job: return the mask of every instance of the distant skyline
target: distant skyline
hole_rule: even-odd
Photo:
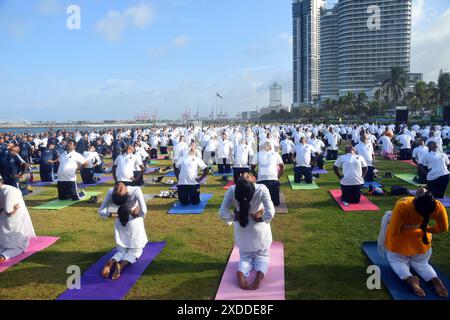
[[[32,121],[99,120],[133,119],[135,115],[146,111],[152,114],[157,106],[159,118],[178,119],[188,105],[195,113],[198,107],[201,115],[207,116],[215,105],[217,91],[225,98],[219,102],[231,116],[241,111],[264,107],[269,104],[269,88],[275,81],[283,86],[283,103],[292,103],[292,0],[140,0],[136,1],[120,0],[0,0],[0,49],[2,56],[0,63],[0,115],[16,114]],[[440,69],[450,69],[450,2],[446,0],[413,0],[413,22],[411,72],[422,72],[426,81],[436,80]],[[81,30],[68,30],[66,9],[71,3],[81,7]]]

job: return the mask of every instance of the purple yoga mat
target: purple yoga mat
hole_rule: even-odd
[[[318,168],[314,168],[312,171],[312,174],[327,174],[328,172],[327,170]]]
[[[55,185],[57,184],[56,180],[55,182],[48,182],[36,181],[31,183],[30,182],[30,186],[35,187],[45,187]]]
[[[444,206],[445,207],[450,207],[450,198],[445,196],[444,198],[436,198],[436,200],[440,201]],[[418,190],[409,190],[410,195],[415,196],[417,191]]]
[[[99,181],[98,182],[94,184],[80,184],[79,188],[85,188],[89,187],[96,186],[100,185],[113,180],[113,177],[111,176],[104,176],[100,177]]]
[[[81,277],[81,290],[67,290],[58,297],[57,300],[121,300],[134,285],[151,262],[158,256],[165,246],[167,242],[158,242],[148,243],[144,249],[143,253],[139,260],[134,264],[123,270],[120,280],[105,279],[100,274],[105,264],[115,254],[116,248],[104,256],[87,270]]]

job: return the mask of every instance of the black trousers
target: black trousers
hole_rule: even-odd
[[[304,179],[307,184],[311,184],[313,179],[312,178],[312,167],[298,166],[294,168],[294,182],[297,183],[301,183],[302,179],[303,181]]]
[[[82,179],[83,184],[94,184],[98,181],[96,181],[94,173],[95,173],[94,168],[84,168],[80,170],[80,174]]]
[[[233,169],[233,173],[234,181],[236,184],[238,180],[242,173],[243,174],[249,172],[250,172],[250,168],[247,167],[247,168],[234,167]]]
[[[218,164],[218,169],[219,173],[231,173],[231,164],[227,163],[226,158],[223,158],[223,164]]]
[[[14,178],[8,175],[7,177],[4,177],[4,184],[7,185],[17,188],[19,188],[19,180],[18,178]]]
[[[292,164],[292,154],[290,153],[286,154],[284,154],[282,155],[282,159],[284,164]]]
[[[399,160],[411,160],[412,158],[412,150],[410,149],[400,149]]]
[[[427,187],[430,192],[437,198],[444,198],[446,189],[448,185],[449,181],[449,175],[445,175],[433,180],[431,180],[427,181]]]
[[[173,165],[174,171],[174,173],[176,177],[176,178],[178,182],[180,171],[180,169],[176,167],[176,164]]]
[[[150,158],[153,159],[157,159],[157,149],[155,148],[151,148],[150,153]]]
[[[318,169],[323,169],[324,165],[324,158],[322,154],[318,157],[313,157],[313,158],[315,162],[315,167],[320,168]]]
[[[358,185],[348,186],[341,185],[341,189],[342,193],[341,200],[350,204],[357,204],[360,202],[362,185]]]
[[[77,185],[75,181],[58,181],[57,184],[58,196],[59,200],[64,200],[71,199],[75,201],[80,199],[77,190]]]
[[[167,147],[165,147],[161,146],[160,149],[160,153],[165,155],[169,153],[168,152]]]
[[[427,178],[428,168],[425,166],[421,164],[418,164],[417,170],[417,174],[419,179],[419,183],[422,184],[427,184]]]
[[[48,166],[46,165],[42,165],[41,163],[40,168],[40,178],[42,182],[53,182],[54,180],[54,175],[53,177],[54,172],[53,171],[53,167]]]
[[[335,160],[337,159],[338,151],[339,150],[327,150],[327,155],[326,159],[329,160]]]
[[[141,171],[134,171],[134,177],[137,178],[139,177],[139,179],[134,181],[134,186],[143,186],[144,184],[144,178],[142,174],[141,176]]]
[[[261,184],[262,184],[266,186],[269,190],[271,197],[272,203],[273,201],[274,206],[279,206],[280,204],[280,182],[277,180],[266,180],[264,181],[260,181],[256,183]]]
[[[367,173],[365,177],[365,181],[369,182],[373,182],[374,180],[374,173],[375,167],[373,166],[368,166],[367,169]]]
[[[200,185],[178,185],[177,190],[178,188],[178,195],[179,201],[182,206],[185,206],[191,204],[196,205],[200,203]]]

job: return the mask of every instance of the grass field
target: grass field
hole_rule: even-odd
[[[329,195],[328,190],[339,188],[338,180],[331,170],[333,164],[326,164],[329,173],[316,180],[321,189],[309,191],[292,191],[286,177],[293,172],[290,165],[282,178],[282,190],[288,203],[289,214],[275,216],[272,225],[274,241],[283,241],[285,248],[286,299],[391,299],[386,289],[371,291],[366,287],[368,261],[360,248],[363,241],[377,239],[381,219],[385,211],[391,209],[398,198],[390,196],[369,197],[381,210],[377,212],[362,212],[344,213]],[[218,177],[209,176],[207,185],[202,187],[202,192],[215,194],[204,214],[178,216],[165,214],[175,200],[152,199],[149,203],[149,211],[145,223],[150,241],[167,241],[167,246],[150,266],[128,294],[125,299],[214,299],[223,272],[233,245],[233,228],[226,225],[219,218],[218,211],[225,192],[222,187],[225,183]],[[55,244],[0,274],[0,299],[56,299],[66,288],[66,268],[70,265],[79,265],[83,271],[115,246],[112,220],[103,221],[97,214],[98,205],[80,203],[60,211],[38,211],[30,209],[37,235],[57,236],[62,238]],[[445,274],[450,275],[450,238],[448,234],[434,236],[433,260]],[[377,166],[382,175],[387,171],[398,173],[415,172],[415,167],[396,161],[378,161]],[[26,201],[29,208],[56,198],[56,187],[49,187],[41,194],[29,197]],[[144,193],[151,194],[167,189],[163,184],[143,188]],[[387,189],[394,185],[407,185],[399,179],[382,179]],[[112,182],[104,186],[88,188],[92,191],[102,191],[103,195],[112,186]],[[165,167],[170,161],[161,161],[158,166]]]

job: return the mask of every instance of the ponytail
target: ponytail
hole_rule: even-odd
[[[239,204],[239,220],[240,226],[244,228],[248,225],[249,221],[249,217],[250,203],[254,195],[255,187],[253,183],[247,180],[244,177],[240,177],[236,184],[235,194],[235,198]]]
[[[118,212],[119,220],[123,227],[125,227],[129,221],[130,210],[125,206],[120,206],[118,210]]]
[[[426,245],[430,245],[428,238],[427,231],[430,220],[430,216],[436,209],[436,201],[434,197],[430,191],[424,189],[424,192],[419,195],[417,195],[414,201],[414,205],[417,212],[422,216],[423,220],[422,225],[421,223],[420,228],[423,233],[422,238],[422,242]]]

